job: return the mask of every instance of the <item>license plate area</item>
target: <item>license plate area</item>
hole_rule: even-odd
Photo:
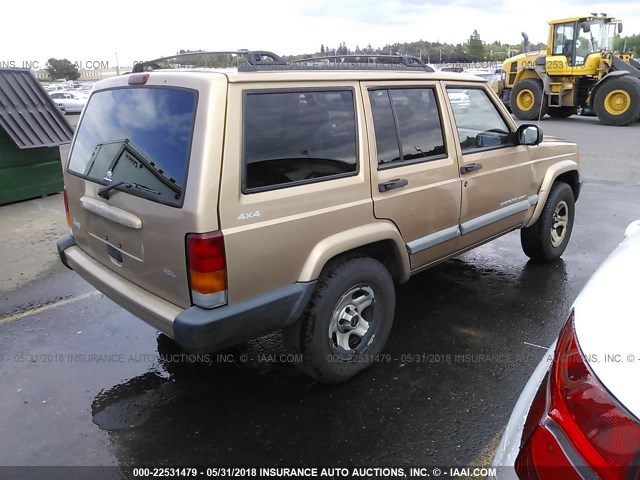
[[[120,264],[124,261],[123,260],[122,253],[115,248],[110,245],[107,245],[107,252],[110,257]]]

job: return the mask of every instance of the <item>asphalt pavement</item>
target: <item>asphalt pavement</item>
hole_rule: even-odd
[[[543,132],[579,142],[586,181],[578,204],[572,240],[560,262],[542,266],[531,264],[521,251],[518,231],[418,275],[398,289],[396,318],[390,341],[379,363],[346,385],[328,387],[315,382],[296,370],[284,353],[277,333],[210,356],[185,357],[157,337],[154,329],[122,309],[59,264],[44,265],[18,286],[0,285],[0,465],[170,465],[183,464],[320,466],[387,465],[487,465],[522,387],[563,323],[574,298],[600,263],[621,240],[626,225],[640,216],[640,122],[625,128],[605,127],[594,118],[574,118],[565,121],[543,120]],[[55,249],[52,239],[37,248]]]

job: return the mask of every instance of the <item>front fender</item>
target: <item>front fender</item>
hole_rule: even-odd
[[[367,224],[332,235],[322,240],[313,248],[304,265],[298,278],[298,282],[306,282],[316,280],[324,267],[331,259],[341,254],[381,241],[390,241],[393,246],[393,260],[398,271],[399,281],[404,282],[409,279],[410,273],[409,258],[405,243],[396,227],[392,222],[384,221]]]
[[[547,170],[538,193],[538,202],[531,218],[525,227],[529,227],[536,223],[539,218],[548,198],[552,186],[558,177],[564,173],[571,171],[579,171],[579,166],[577,162],[573,160],[563,160],[549,167]]]

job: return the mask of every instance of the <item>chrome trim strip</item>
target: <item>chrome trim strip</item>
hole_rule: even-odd
[[[508,217],[525,211],[529,209],[531,205],[529,199],[527,199],[488,213],[470,220],[460,225],[460,229],[463,235],[471,232]]]
[[[460,227],[457,225],[438,231],[424,237],[422,237],[407,243],[407,247],[411,255],[421,252],[426,249],[455,238],[461,235]]]

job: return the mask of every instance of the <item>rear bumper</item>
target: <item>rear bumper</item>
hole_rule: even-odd
[[[209,310],[195,306],[185,309],[166,301],[120,276],[98,262],[81,250],[70,235],[58,241],[57,246],[62,263],[79,274],[83,278],[116,303],[175,340],[186,351],[196,353],[216,351],[274,331],[292,323],[301,315],[310,299],[316,282],[297,283],[257,296],[245,301]]]

